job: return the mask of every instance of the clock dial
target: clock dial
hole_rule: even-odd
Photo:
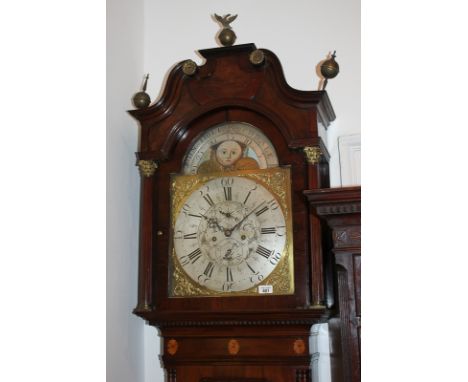
[[[278,167],[278,158],[275,150],[269,139],[257,128],[249,124],[240,122],[230,122],[212,127],[202,134],[195,142],[189,150],[183,162],[183,174],[189,174],[206,173],[213,172],[243,170],[248,169]]]
[[[209,180],[190,194],[176,215],[175,219],[173,244],[176,258],[183,270],[193,282],[209,290],[222,293],[241,292],[261,284],[276,268],[284,255],[287,241],[286,232],[287,225],[283,209],[274,194],[261,184],[248,177],[224,176]]]

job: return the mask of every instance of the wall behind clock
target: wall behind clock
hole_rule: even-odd
[[[108,228],[107,295],[107,369],[109,382],[145,381],[160,382],[164,380],[158,358],[160,343],[155,329],[144,325],[144,321],[130,314],[136,303],[139,177],[133,152],[137,151],[137,125],[124,111],[131,108],[130,97],[140,86],[144,73],[151,73],[147,90],[153,101],[157,98],[169,70],[175,63],[187,59],[202,63],[195,50],[216,47],[214,36],[220,27],[209,16],[213,14],[240,14],[232,25],[238,37],[236,44],[254,43],[260,48],[272,50],[281,60],[287,81],[292,87],[304,90],[317,90],[319,79],[316,73],[316,66],[330,51],[337,50],[337,60],[340,65],[340,75],[326,87],[338,118],[328,130],[328,145],[331,156],[331,186],[340,186],[338,137],[360,133],[360,0],[290,0],[268,0],[246,1],[208,0],[193,1],[185,0],[161,1],[149,0],[107,0],[107,111],[108,129],[107,146]]]
[[[208,0],[193,2],[185,0],[163,1],[145,0],[144,33],[144,70],[151,73],[149,89],[153,98],[157,97],[169,68],[179,61],[190,59],[202,65],[202,59],[195,51],[199,49],[216,47],[215,36],[219,29],[218,24],[211,19],[212,14],[238,14],[238,18],[231,25],[238,36],[236,44],[255,43],[257,47],[271,50],[280,58],[287,81],[292,87],[303,90],[318,90],[319,80],[316,71],[317,64],[325,58],[329,52],[337,51],[337,61],[340,66],[340,74],[328,84],[327,89],[338,119],[328,129],[328,146],[331,156],[331,186],[341,186],[338,140],[340,136],[360,133],[360,53],[360,0],[293,0],[286,2],[282,0],[233,1],[221,0]]]
[[[106,312],[106,366],[108,382],[144,382],[144,322],[131,313],[136,304],[138,243],[139,199],[139,175],[135,163],[135,154],[138,142],[138,127],[126,112],[131,107],[130,100],[140,83],[143,71],[143,0],[109,0],[107,4],[107,100],[106,108],[107,120],[106,154],[107,158],[107,211]],[[162,381],[162,375],[152,381]]]

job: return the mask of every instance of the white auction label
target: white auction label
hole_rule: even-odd
[[[273,286],[271,285],[260,285],[258,288],[258,293],[263,294],[272,294],[273,292]]]

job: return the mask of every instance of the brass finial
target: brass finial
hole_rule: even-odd
[[[259,49],[257,49],[250,53],[249,59],[252,64],[256,66],[258,66],[264,63],[265,59],[265,55],[263,51]]]
[[[324,83],[323,84],[322,90],[325,90],[325,88],[328,82],[328,79],[331,79],[337,76],[339,72],[339,66],[337,62],[335,60],[336,55],[336,51],[335,50],[330,59],[325,60],[321,65],[320,68],[321,73],[325,79]]]
[[[182,67],[183,73],[189,76],[192,76],[197,70],[197,65],[194,61],[189,59],[185,61]]]
[[[134,106],[140,109],[140,108],[144,108],[148,106],[149,105],[151,101],[149,96],[146,92],[147,82],[149,77],[148,73],[145,77],[144,84],[143,82],[142,90],[134,95],[132,99]]]
[[[225,15],[222,17],[216,14],[214,16],[217,21],[223,26],[223,28],[218,35],[218,39],[223,46],[232,46],[234,43],[237,37],[233,30],[231,29],[230,25],[237,17],[237,15],[233,15],[229,14]]]

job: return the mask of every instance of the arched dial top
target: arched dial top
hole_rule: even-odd
[[[229,295],[249,291],[254,294],[263,293],[261,286],[267,286],[267,292],[284,294],[285,290],[278,289],[272,276],[277,270],[282,269],[276,276],[276,283],[288,284],[286,289],[291,289],[292,271],[292,254],[290,213],[286,193],[276,194],[282,187],[286,187],[289,180],[289,172],[286,177],[283,169],[277,169],[278,179],[282,177],[284,184],[271,187],[254,177],[223,175],[215,176],[191,190],[175,212],[173,224],[173,260],[180,274],[173,282],[176,291],[188,283],[196,287],[187,289],[182,294],[198,289],[197,294]],[[195,177],[179,176],[177,180],[182,181]],[[275,173],[268,172],[270,179],[275,178]],[[185,282],[179,279],[186,277]]]
[[[185,174],[191,174],[215,172],[221,172],[250,169],[278,167],[278,158],[275,150],[269,138],[259,129],[250,124],[242,122],[227,122],[212,127],[201,134],[194,142],[184,158],[182,172]]]

